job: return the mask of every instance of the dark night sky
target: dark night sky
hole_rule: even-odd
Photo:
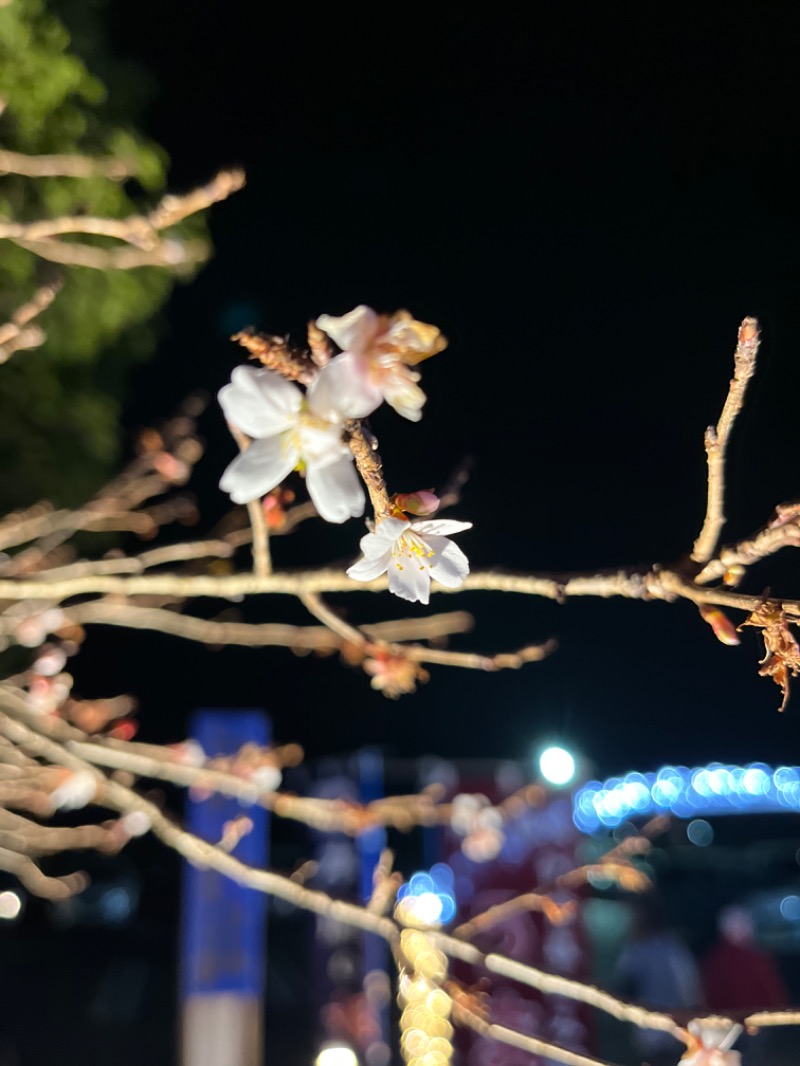
[[[729,537],[741,536],[766,522],[775,503],[800,495],[795,458],[800,341],[800,150],[795,25],[746,3],[657,12],[651,5],[530,5],[524,13],[449,5],[386,8],[367,17],[345,7],[255,6],[239,0],[193,7],[142,0],[110,9],[114,49],[145,67],[154,92],[146,129],[170,151],[173,187],[188,188],[224,164],[243,164],[249,188],[213,213],[216,259],[170,305],[161,353],[137,377],[125,418],[131,427],[165,415],[190,388],[218,389],[240,357],[226,333],[249,322],[274,333],[295,330],[322,311],[340,314],[361,301],[385,310],[404,306],[444,329],[451,347],[423,369],[429,402],[419,427],[383,410],[374,419],[392,489],[440,485],[466,455],[476,467],[455,515],[476,523],[462,541],[475,568],[580,569],[678,557],[691,546],[705,507],[704,427],[717,416],[731,370],[736,327],[746,313],[763,319],[763,360],[730,452]],[[779,690],[757,676],[758,640],[749,632],[738,650],[721,646],[690,606],[581,601],[561,607],[532,599],[482,594],[434,602],[475,611],[477,628],[456,646],[496,651],[555,635],[562,649],[546,664],[493,676],[437,668],[425,689],[395,705],[370,690],[364,677],[331,661],[296,660],[284,652],[235,650],[217,655],[156,636],[98,637],[109,654],[104,687],[131,687],[142,695],[145,736],[176,735],[183,711],[199,703],[267,705],[282,739],[300,739],[312,754],[377,742],[398,753],[521,755],[546,733],[570,738],[606,772],[673,761],[800,759],[797,700],[779,717]],[[352,559],[362,527],[353,521],[343,528],[317,526],[275,546],[278,566]],[[201,427],[210,446],[197,481],[209,517],[221,506],[215,482],[233,450],[214,408]],[[800,569],[789,558],[753,574],[749,588],[799,593]],[[361,594],[339,600],[355,622],[386,614],[389,602]],[[273,606],[302,621],[294,604],[275,601],[253,609],[246,617],[267,619]]]

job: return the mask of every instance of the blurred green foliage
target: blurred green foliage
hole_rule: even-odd
[[[85,268],[56,266],[4,239],[0,243],[0,324],[41,285],[57,276],[64,280],[60,294],[38,321],[48,335],[43,349],[19,352],[0,369],[0,506],[4,509],[46,497],[67,505],[85,499],[114,468],[119,452],[118,416],[130,367],[153,353],[157,315],[175,283],[175,276],[161,267],[107,272]],[[20,221],[79,214],[121,218],[149,209],[165,189],[165,152],[132,128],[140,85],[148,76],[96,52],[103,35],[86,32],[96,15],[85,0],[78,8],[74,40],[53,4],[40,0],[13,0],[0,8],[0,96],[7,106],[0,118],[0,147],[28,154],[75,153],[124,159],[137,177],[124,183],[102,178],[34,178],[0,175],[0,216]],[[92,74],[76,51],[81,44],[115,89],[132,88],[109,99],[105,84]],[[180,236],[205,234],[204,219],[193,217],[175,229]],[[76,15],[75,4],[62,3],[65,16]]]

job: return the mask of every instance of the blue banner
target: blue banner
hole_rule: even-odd
[[[259,997],[263,994],[266,954],[266,895],[240,885],[213,871],[201,870],[184,862],[181,952],[181,987],[183,996],[224,992]],[[264,868],[268,861],[268,814],[263,807],[246,805],[237,800],[215,794],[205,799],[187,799],[187,830],[209,842],[218,843],[223,835],[225,823],[245,814],[253,821],[253,829],[241,839],[233,850],[235,856],[248,865]],[[266,746],[271,740],[270,722],[264,711],[251,709],[203,709],[192,715],[191,735],[208,757],[235,754],[245,743]]]

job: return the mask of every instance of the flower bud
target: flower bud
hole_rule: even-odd
[[[440,499],[431,490],[420,490],[410,493],[401,493],[396,495],[395,500],[396,506],[402,511],[419,516],[426,516],[434,514],[440,506]]]

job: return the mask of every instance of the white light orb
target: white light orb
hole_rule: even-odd
[[[576,764],[574,756],[564,748],[559,746],[550,746],[540,753],[538,762],[541,775],[548,783],[557,786],[565,786],[573,780],[576,770]]]
[[[21,899],[18,894],[12,891],[5,891],[0,894],[0,919],[11,920],[15,919],[20,914],[22,903]]]
[[[343,1044],[330,1044],[321,1049],[315,1061],[315,1066],[359,1066],[358,1059],[352,1048]]]

